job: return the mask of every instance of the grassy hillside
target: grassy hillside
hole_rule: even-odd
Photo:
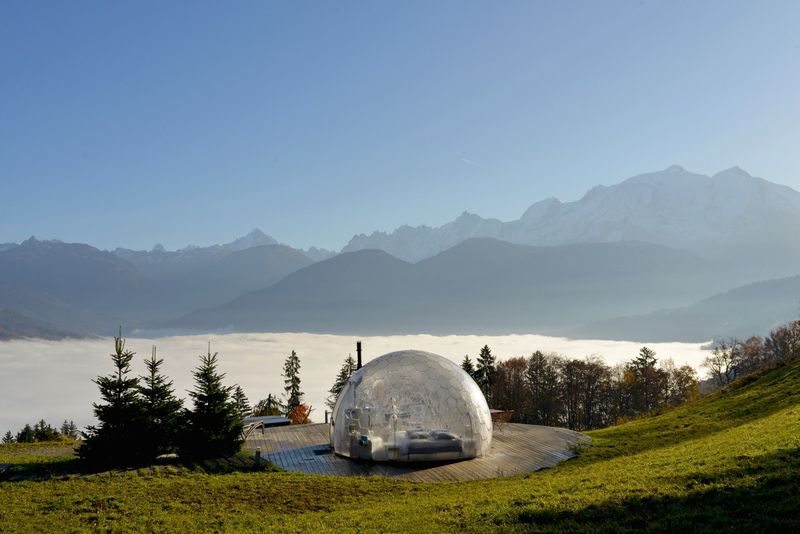
[[[462,483],[418,484],[375,478],[336,478],[288,473],[240,472],[209,474],[202,469],[162,468],[17,482],[0,482],[0,530],[195,530],[248,531],[373,530],[412,532],[510,530],[520,529],[550,531],[576,530],[623,531],[648,527],[660,530],[752,531],[800,529],[800,361],[689,406],[592,433],[593,445],[576,458],[555,468],[518,478]],[[20,446],[0,447],[0,461],[19,471],[30,463],[48,461],[55,467],[65,458],[35,456],[36,450]]]

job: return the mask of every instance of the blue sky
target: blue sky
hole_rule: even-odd
[[[157,241],[170,248],[228,241],[256,227],[291,245],[341,248],[354,233],[391,229],[403,223],[440,225],[466,210],[506,220],[516,218],[533,202],[551,196],[573,201],[597,183],[610,184],[675,163],[707,175],[737,164],[755,175],[800,188],[800,2],[671,1],[545,2],[36,2],[0,2],[0,242],[36,237],[85,242],[101,247],[149,248]]]

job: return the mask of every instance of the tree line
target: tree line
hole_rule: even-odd
[[[100,467],[107,467],[148,464],[163,454],[176,454],[185,460],[199,460],[229,456],[238,452],[243,442],[242,434],[244,419],[252,415],[278,415],[288,417],[293,424],[310,423],[311,407],[304,403],[300,377],[300,359],[294,350],[286,359],[283,368],[284,384],[283,398],[272,394],[252,407],[242,388],[236,384],[229,386],[224,384],[225,374],[218,372],[218,353],[211,353],[210,344],[207,354],[200,355],[200,364],[193,372],[194,388],[188,392],[193,407],[184,408],[184,401],[176,396],[172,381],[160,371],[163,363],[154,346],[150,357],[144,360],[146,372],[143,376],[133,376],[131,366],[135,353],[127,348],[120,329],[120,335],[114,337],[114,351],[111,355],[113,373],[92,380],[99,387],[101,401],[92,405],[97,422],[80,432],[73,421],[65,421],[58,430],[42,420],[33,425],[27,424],[15,434],[8,430],[2,437],[3,444],[53,441],[61,439],[82,440],[77,455],[87,463]]]
[[[683,403],[698,397],[702,386],[704,390],[720,389],[742,377],[779,366],[800,358],[800,320],[776,327],[767,337],[753,336],[746,340],[730,339],[718,342],[701,365],[708,370],[709,379],[701,384],[695,370],[689,365],[676,366],[671,359],[658,360],[656,353],[647,347],[642,347],[637,355],[626,363],[610,366],[597,357],[578,359],[537,351],[527,357],[516,357],[497,362],[488,345],[482,348],[474,363],[467,354],[462,362],[462,367],[475,381],[493,408],[513,410],[511,422],[567,427],[576,430],[587,430],[605,427],[626,421],[640,414]]]
[[[643,346],[638,355],[625,364],[610,367],[597,357],[575,359],[556,354],[537,351],[526,357],[516,357],[496,362],[489,346],[484,346],[474,364],[467,355],[462,362],[462,368],[474,378],[491,407],[513,411],[511,422],[565,427],[577,430],[586,430],[605,427],[665,405],[677,405],[699,394],[697,374],[689,365],[677,367],[669,358],[659,365],[655,352]]]
[[[144,360],[146,374],[134,377],[131,366],[135,353],[127,348],[120,329],[120,335],[114,337],[114,351],[111,355],[113,373],[93,379],[100,391],[100,401],[92,405],[97,422],[81,432],[72,421],[65,421],[59,431],[42,420],[34,425],[26,425],[15,435],[9,431],[3,436],[2,443],[48,441],[65,438],[82,440],[77,453],[84,462],[94,467],[117,467],[149,464],[164,454],[175,454],[183,460],[194,461],[231,456],[239,451],[243,442],[244,419],[251,415],[279,415],[288,417],[294,424],[310,422],[311,407],[303,403],[304,394],[300,388],[300,358],[293,350],[284,363],[284,400],[273,394],[251,407],[241,386],[224,384],[225,374],[218,371],[218,353],[212,353],[209,345],[207,354],[201,355],[199,365],[193,370],[194,388],[188,392],[192,407],[184,407],[184,401],[176,396],[172,381],[161,370],[164,360],[158,357],[156,346],[152,348],[151,356]]]
[[[785,364],[800,357],[800,321],[793,321],[774,329],[765,337],[753,336],[743,341],[736,338],[731,338],[718,342],[702,365],[708,369],[712,385],[717,388],[722,388],[739,378],[755,372],[771,369]]]
[[[193,408],[183,408],[183,401],[176,396],[172,381],[161,372],[162,361],[154,346],[150,358],[145,359],[146,374],[138,377],[131,375],[131,364],[135,353],[126,348],[121,334],[114,339],[115,351],[111,356],[114,370],[111,374],[94,379],[100,391],[101,403],[93,403],[93,411],[98,423],[87,427],[77,454],[86,463],[97,466],[123,466],[149,464],[162,454],[177,453],[182,459],[193,460],[230,456],[238,451],[242,443],[241,434],[245,412],[250,410],[239,386],[226,386],[223,382],[225,375],[218,371],[218,354],[210,352],[200,357],[200,363],[193,373],[195,384],[189,394]]]
[[[73,421],[64,420],[59,429],[47,424],[43,419],[33,425],[27,423],[15,434],[8,430],[2,438],[2,444],[19,443],[26,443],[56,441],[59,440],[73,441],[79,438],[80,434],[78,429]]]

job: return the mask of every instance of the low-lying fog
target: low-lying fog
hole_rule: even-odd
[[[220,368],[229,384],[240,383],[252,404],[268,395],[283,393],[282,365],[285,358],[293,349],[300,355],[302,388],[306,401],[313,406],[312,418],[316,423],[323,420],[327,393],[344,358],[351,353],[355,359],[355,345],[358,338],[363,341],[364,362],[388,352],[410,348],[434,352],[460,363],[466,353],[474,360],[483,345],[488,344],[498,359],[527,355],[536,350],[561,353],[571,357],[600,356],[610,365],[632,359],[643,343],[622,341],[574,340],[534,335],[476,336],[437,336],[425,335],[362,337],[289,333],[273,333],[167,337],[155,340],[134,338],[127,339],[127,347],[136,352],[133,369],[136,374],[144,373],[143,359],[149,356],[152,344],[158,345],[158,355],[165,360],[163,371],[173,379],[179,397],[187,398],[186,390],[192,387],[191,371],[198,364],[198,356],[205,353],[210,340],[212,352],[219,352]],[[72,419],[81,427],[93,421],[91,403],[98,399],[98,389],[91,380],[99,374],[108,374],[111,370],[110,354],[113,349],[113,338],[102,340],[41,341],[37,340],[0,342],[0,435],[8,429],[15,433],[22,425],[43,419],[57,427],[65,419]],[[677,365],[687,363],[698,369],[706,354],[699,344],[675,343],[648,343],[660,359],[671,357]]]

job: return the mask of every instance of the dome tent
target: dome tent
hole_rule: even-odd
[[[331,446],[336,454],[352,458],[380,461],[434,461],[474,458],[488,453],[492,437],[492,423],[488,406],[482,393],[472,378],[456,364],[440,356],[422,351],[406,350],[383,355],[371,361],[355,372],[340,393],[332,414],[330,426]]]

